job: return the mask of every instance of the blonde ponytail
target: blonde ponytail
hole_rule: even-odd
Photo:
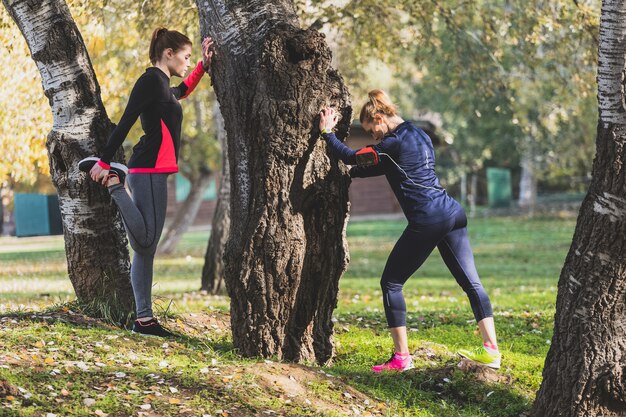
[[[360,114],[360,122],[362,123],[366,121],[370,122],[373,121],[376,114],[380,114],[389,117],[397,116],[397,108],[391,101],[388,95],[382,89],[373,89],[368,94],[369,100],[362,108]]]

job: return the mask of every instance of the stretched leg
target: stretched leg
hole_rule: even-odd
[[[151,297],[154,255],[164,225],[167,202],[167,174],[130,174],[127,181],[132,194],[132,199],[121,184],[109,186],[109,190],[113,199],[118,206],[128,233],[130,243],[134,250],[133,261],[131,267],[131,281],[135,298],[138,319],[149,319],[153,317]]]
[[[500,368],[500,355],[498,350],[492,308],[489,298],[480,281],[476,268],[466,228],[467,220],[462,211],[457,217],[455,228],[442,239],[438,246],[442,258],[453,275],[468,297],[484,343],[482,347],[474,351],[458,351],[461,355],[495,368]]]
[[[472,250],[470,244],[466,226],[467,221],[464,213],[461,212],[457,218],[456,228],[447,234],[438,245],[440,253],[445,263],[453,275],[468,297],[476,320],[479,326],[484,341],[494,346],[497,346],[495,330],[493,323],[493,316],[492,307],[488,296],[480,280],[476,269]]]
[[[396,351],[400,353],[408,353],[408,345],[406,331],[406,305],[402,291],[403,286],[408,279],[426,260],[441,238],[449,228],[449,224],[445,222],[432,225],[409,225],[397,242],[389,256],[381,280],[381,286],[383,294],[383,301],[387,322],[390,329]]]
[[[167,205],[167,174],[132,174],[127,177],[127,181],[132,197],[126,191],[122,184],[111,185],[108,189],[122,216],[128,235],[131,246],[137,252],[149,252],[156,247],[163,227]]]

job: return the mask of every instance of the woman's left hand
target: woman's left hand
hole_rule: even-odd
[[[203,54],[202,65],[206,72],[210,71],[211,62],[215,52],[213,49],[213,47],[215,44],[211,37],[205,37],[202,42],[202,50]]]

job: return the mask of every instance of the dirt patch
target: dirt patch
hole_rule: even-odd
[[[461,371],[466,374],[470,374],[479,382],[490,384],[503,384],[510,385],[513,381],[511,375],[503,375],[498,371],[481,364],[475,362],[468,359],[462,359],[458,364],[454,365],[451,364],[441,368],[432,369],[427,371],[436,379],[452,378],[455,372]]]
[[[457,366],[457,368],[464,372],[473,374],[478,381],[492,384],[497,383],[510,385],[512,382],[512,377],[509,375],[504,375],[493,369],[464,358]]]
[[[166,320],[164,323],[174,331],[193,335],[204,334],[208,332],[212,333],[225,334],[230,333],[230,315],[219,311],[212,311],[207,313],[188,313],[180,315],[175,319]]]
[[[17,387],[4,380],[0,380],[0,397],[15,396],[19,395],[19,391]]]
[[[244,371],[255,376],[258,385],[270,395],[294,403],[317,414],[332,412],[336,414],[348,416],[352,415],[367,416],[380,415],[385,412],[385,405],[347,385],[337,378],[324,372],[318,368],[312,368],[296,364],[268,362],[249,366]],[[331,394],[316,392],[320,386],[329,390]]]

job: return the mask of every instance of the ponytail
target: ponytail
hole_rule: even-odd
[[[158,27],[153,32],[149,50],[149,54],[150,60],[153,65],[160,60],[164,50],[170,48],[175,52],[187,45],[192,45],[191,40],[183,34],[174,30],[169,30],[163,27]]]
[[[362,108],[360,114],[360,122],[362,123],[366,121],[370,122],[373,121],[376,114],[380,114],[389,117],[397,116],[397,108],[391,101],[388,95],[381,89],[370,90],[368,94],[369,100]]]

